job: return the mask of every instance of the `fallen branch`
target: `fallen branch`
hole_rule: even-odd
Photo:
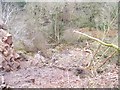
[[[110,60],[110,59],[116,52],[115,50],[108,58],[104,60],[104,61],[97,69],[102,67],[106,62]]]
[[[91,39],[100,43],[105,46],[112,47],[118,50],[119,53],[120,51],[120,49],[117,45],[113,44],[110,43],[110,44],[104,42],[99,39],[96,38],[88,35],[79,31],[74,30],[73,32],[76,33],[83,35]]]

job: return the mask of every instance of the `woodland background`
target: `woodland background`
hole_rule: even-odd
[[[14,43],[16,49],[22,49],[26,51],[30,51],[35,52],[43,49],[48,48],[54,44],[56,45],[60,43],[70,43],[72,44],[81,43],[79,37],[74,35],[73,36],[72,29],[78,29],[85,28],[88,30],[94,30],[91,34],[96,37],[98,38],[102,38],[105,36],[101,36],[102,31],[108,31],[109,29],[112,30],[109,36],[111,36],[115,33],[111,33],[118,29],[118,3],[112,2],[108,2],[104,3],[100,2],[92,3],[93,2],[84,3],[86,2],[78,3],[79,2],[73,3],[65,2],[57,3],[48,3],[42,2],[44,3],[30,2],[26,3],[26,2],[16,2],[11,3],[11,2],[8,3],[2,2],[0,6],[2,7],[2,18],[7,25],[9,29],[9,32],[13,35],[13,39]],[[82,37],[83,40],[86,37]],[[118,36],[116,35],[115,39]],[[105,38],[106,40],[109,38]],[[117,44],[117,39],[116,42]]]
[[[99,87],[97,88],[104,87],[118,87],[118,68],[119,62],[118,58],[119,54],[115,48],[103,45],[83,35],[80,35],[76,33],[73,33],[74,30],[79,31],[88,35],[96,38],[106,43],[111,43],[118,46],[118,4],[117,2],[58,2],[48,2],[50,3],[44,2],[26,2],[23,0],[19,2],[6,2],[0,1],[0,17],[7,29],[6,31],[12,35],[13,45],[14,50],[23,58],[24,56],[24,60],[19,61],[20,65],[20,70],[13,70],[12,73],[8,72],[4,74],[5,81],[9,87],[22,87],[22,88],[26,87],[47,88],[45,87],[51,88],[55,87],[59,88],[64,87],[62,88],[69,87],[75,87],[79,88],[84,87]],[[90,64],[90,67],[86,67]],[[60,73],[60,75],[57,74]]]

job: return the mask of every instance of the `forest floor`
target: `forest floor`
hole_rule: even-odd
[[[60,45],[53,48],[48,49],[48,53],[49,51],[52,53],[50,57],[46,57],[41,53],[43,52],[37,52],[33,54],[29,53],[17,52],[25,59],[21,59],[19,63],[20,63],[20,67],[18,70],[14,70],[9,72],[5,72],[5,71],[0,72],[0,76],[4,75],[3,76],[0,81],[0,85],[4,80],[4,84],[11,88],[115,88],[113,87],[117,88],[119,84],[118,78],[119,70],[118,71],[119,68],[116,62],[113,61],[116,61],[118,59],[117,56],[109,58],[105,65],[103,67],[99,68],[98,67],[110,56],[113,51],[112,49],[109,49],[109,52],[106,53],[109,54],[109,55],[105,55],[104,53],[106,49],[101,46],[102,47],[97,54],[98,55],[94,57],[95,51],[99,45],[94,42],[89,41],[92,43],[89,45],[84,45],[84,42],[78,45],[74,45],[60,44]],[[94,60],[91,66],[93,67],[86,67],[90,64],[91,60]],[[98,36],[98,31],[96,34],[96,32],[92,34]],[[116,34],[115,33],[112,37],[115,37]],[[113,35],[114,34],[112,33],[109,35]],[[1,60],[2,60],[1,56],[0,59]],[[114,39],[112,38],[109,40]]]
[[[8,72],[4,72],[4,77],[6,85],[11,88],[109,88],[118,87],[119,82],[118,81],[118,67],[116,64],[112,63],[106,64],[104,68],[100,71],[90,70],[84,69],[86,63],[87,63],[90,61],[92,53],[86,52],[82,49],[77,47],[71,46],[67,46],[61,51],[56,49],[56,51],[54,48],[54,53],[52,57],[53,58],[45,58],[41,56],[37,53],[35,55],[31,56],[26,55],[27,59],[20,62],[21,66],[20,70]]]

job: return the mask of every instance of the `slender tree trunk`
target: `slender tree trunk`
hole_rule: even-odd
[[[2,18],[2,5],[0,0],[0,21]]]

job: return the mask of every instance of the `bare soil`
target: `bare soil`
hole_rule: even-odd
[[[61,51],[60,51],[56,49],[51,58],[45,58],[41,56],[41,55],[36,53],[34,56],[26,56],[28,60],[24,60],[20,62],[21,67],[19,70],[15,71],[7,72],[1,72],[1,76],[4,73],[4,81],[7,86],[7,87],[14,88],[111,88],[118,87],[118,67],[116,64],[110,63],[106,65],[105,66],[102,70],[95,73],[90,70],[84,69],[85,65],[90,61],[92,54],[92,53],[85,52],[84,50],[76,47],[68,47]],[[38,56],[40,55],[40,57]]]

